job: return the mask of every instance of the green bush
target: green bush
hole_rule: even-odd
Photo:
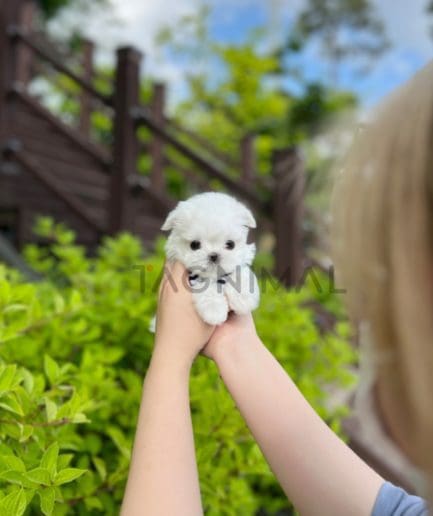
[[[46,275],[44,281],[30,285],[14,271],[0,267],[0,515],[41,514],[118,514],[126,481],[143,380],[152,350],[153,338],[147,328],[156,307],[156,291],[163,263],[162,240],[158,244],[156,253],[146,257],[137,239],[127,234],[105,240],[94,257],[88,258],[80,247],[74,244],[73,233],[47,219],[40,219],[38,233],[47,239],[47,246],[28,246],[24,254],[33,267]],[[191,403],[204,505],[208,515],[254,515],[261,507],[268,514],[289,506],[222,383],[214,363],[200,356],[194,366],[191,381]],[[336,431],[346,408],[329,406],[327,393],[330,386],[348,386],[353,379],[347,367],[355,359],[348,342],[348,326],[340,322],[334,331],[322,334],[314,323],[314,313],[303,305],[314,298],[312,282],[297,293],[267,284],[256,317],[258,332],[321,415]]]

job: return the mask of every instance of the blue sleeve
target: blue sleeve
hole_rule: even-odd
[[[373,509],[372,516],[427,516],[428,514],[426,502],[420,497],[408,494],[407,492],[400,488],[395,486],[389,482],[385,482],[380,489]]]

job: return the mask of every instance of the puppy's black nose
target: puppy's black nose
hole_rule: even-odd
[[[213,253],[209,255],[209,258],[211,262],[216,263],[218,261],[219,257],[220,256],[216,253]]]

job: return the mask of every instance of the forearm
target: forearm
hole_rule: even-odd
[[[121,515],[126,516],[139,516],[146,514],[157,516],[167,516],[172,514],[190,516],[202,515],[202,511],[189,402],[189,367],[179,366],[175,361],[154,354],[145,379],[129,475]]]
[[[383,480],[345,445],[318,416],[274,357],[257,338],[250,342],[234,344],[229,352],[221,352],[215,357],[220,373],[225,383],[286,494],[301,514],[309,516],[323,516],[370,515],[379,489]]]

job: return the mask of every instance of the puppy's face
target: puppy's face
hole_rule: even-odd
[[[248,229],[256,225],[253,216],[249,210],[235,199],[225,194],[210,192],[194,196],[188,200],[180,202],[176,208],[169,214],[161,229],[171,231],[166,244],[166,251],[168,260],[179,260],[192,272],[205,276],[220,276],[222,272],[229,273],[234,271],[240,265],[251,264],[255,251],[255,244],[247,244]]]

